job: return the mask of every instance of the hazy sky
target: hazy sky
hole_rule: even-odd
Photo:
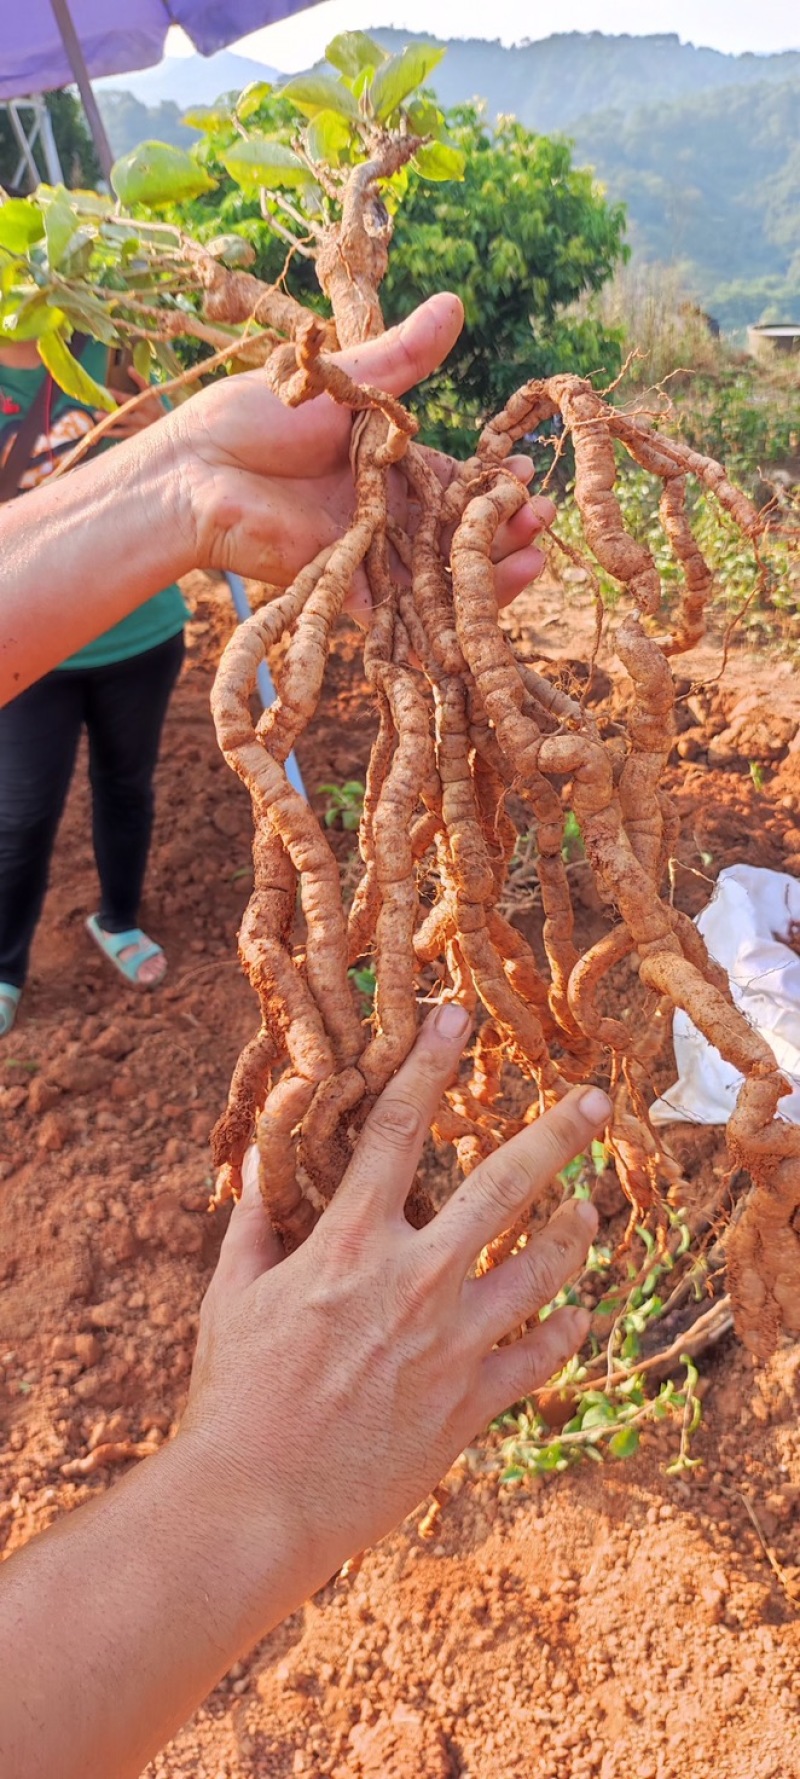
[[[665,32],[677,33],[683,40],[729,52],[764,53],[800,47],[800,10],[794,0],[559,0],[556,7],[536,6],[525,0],[453,0],[326,0],[295,17],[247,36],[234,47],[240,52],[287,71],[307,67],[322,54],[326,43],[337,31],[389,24],[438,36],[491,37],[509,43],[549,36],[552,32],[600,30],[609,34],[628,32],[637,35]],[[173,36],[168,54],[179,47]]]

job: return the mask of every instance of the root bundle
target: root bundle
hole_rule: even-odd
[[[220,747],[253,799],[255,884],[239,935],[242,961],[259,1001],[261,1028],[242,1054],[213,1144],[223,1192],[239,1193],[244,1149],[257,1136],[262,1193],[287,1246],[303,1241],[338,1186],[367,1112],[415,1041],[421,997],[456,996],[476,1011],[470,1075],[452,1084],[439,1108],[434,1135],[452,1144],[466,1173],[520,1125],[503,1111],[503,1070],[513,1064],[535,1085],[529,1120],[592,1072],[609,1085],[615,1109],[605,1138],[636,1219],[658,1207],[670,1170],[647,1116],[640,1028],[600,1007],[604,980],[625,957],[633,960],[650,1003],[680,1007],[745,1077],[729,1133],[732,1156],[752,1177],[753,1191],[728,1243],[730,1283],[739,1333],[757,1353],[770,1351],[782,1326],[800,1334],[800,1134],[777,1117],[786,1086],[769,1049],[744,1020],[695,928],[662,893],[676,827],[662,783],[674,732],[672,658],[698,640],[713,581],[686,517],[686,477],[697,477],[755,547],[764,521],[718,464],[607,404],[588,382],[567,374],[528,383],[482,431],[475,454],[444,485],[401,403],[350,381],[330,358],[334,330],[249,279],[248,306],[285,335],[265,367],[271,388],[291,406],[324,392],[352,409],[355,510],[347,533],[233,635],[218,671],[212,705]],[[505,464],[515,444],[558,415],[575,448],[575,494],[589,551],[624,595],[613,641],[631,693],[615,737],[605,739],[588,709],[519,660],[498,622],[492,550],[499,530],[529,497]],[[374,602],[363,662],[379,716],[358,840],[363,871],[348,914],[343,906],[337,860],[313,811],[287,780],[285,761],[317,709],[333,630],[356,570],[366,573]],[[379,159],[354,171],[339,225],[330,226],[317,258],[341,346],[381,330],[378,284],[387,258],[371,224],[383,166]],[[670,634],[659,632],[660,581],[652,556],[626,529],[615,491],[619,450],[662,483],[661,520],[684,580],[679,612]],[[608,922],[606,934],[583,955],[576,944],[569,876],[563,858],[565,818],[572,811]],[[519,829],[535,835],[542,918],[536,951],[499,911]],[[255,722],[250,710],[258,666],[279,639],[284,645],[276,702]],[[369,957],[377,983],[373,1019],[363,1023],[348,970]],[[420,1188],[406,1210],[416,1224],[432,1213]],[[395,519],[398,477],[406,490],[407,526]],[[298,889],[305,928],[302,947],[293,939]]]

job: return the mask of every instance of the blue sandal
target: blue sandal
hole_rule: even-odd
[[[21,989],[8,983],[0,982],[0,1038],[9,1034],[14,1027],[21,995]]]
[[[86,920],[87,930],[103,954],[123,978],[131,985],[151,989],[159,986],[164,974],[154,982],[141,982],[139,975],[142,965],[154,958],[164,956],[163,949],[138,928],[119,933],[106,932],[100,925],[97,916],[93,915]],[[121,954],[128,950],[131,954],[125,959]]]

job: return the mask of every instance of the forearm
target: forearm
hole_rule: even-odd
[[[169,418],[90,463],[0,507],[0,705],[130,613],[137,606],[193,566],[192,531],[181,502],[180,454]]]
[[[306,1576],[303,1554],[271,1511],[267,1490],[256,1530],[216,1489],[203,1466],[184,1451],[182,1436],[90,1505],[65,1518],[0,1568],[0,1771],[24,1779],[133,1779],[189,1716],[234,1661],[326,1578]]]

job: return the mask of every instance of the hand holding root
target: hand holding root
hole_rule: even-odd
[[[265,1499],[279,1503],[306,1554],[297,1592],[317,1586],[356,1551],[374,1542],[421,1500],[471,1438],[508,1405],[547,1380],[584,1339],[589,1319],[583,1309],[560,1309],[539,1323],[536,1318],[581,1265],[596,1228],[596,1214],[588,1202],[566,1200],[535,1239],[485,1276],[473,1276],[477,1256],[542,1195],[555,1173],[588,1144],[608,1116],[608,1102],[596,1089],[575,1088],[552,1110],[480,1166],[424,1229],[414,1231],[403,1215],[431,1120],[460,1056],[469,1021],[461,1007],[447,1003],[428,1018],[409,1057],[373,1108],[324,1223],[285,1261],[259,1195],[255,1168],[246,1167],[244,1194],[234,1210],[218,1267],[204,1302],[189,1405],[177,1443],[202,1447],[205,1470],[216,1473],[233,1511],[252,1514],[255,1528]],[[511,1345],[496,1345],[527,1323],[530,1329]]]
[[[472,1080],[448,1084],[433,1127],[470,1173],[519,1127],[502,1105],[503,1067],[514,1066],[535,1085],[529,1119],[565,1097],[570,1081],[602,1068],[616,1104],[604,1136],[631,1206],[629,1237],[645,1215],[665,1238],[669,1159],[647,1116],[646,1036],[601,1005],[605,978],[622,957],[635,955],[642,988],[681,1009],[746,1077],[730,1133],[735,1160],[750,1170],[756,1190],[730,1241],[731,1289],[738,1331],[757,1352],[769,1353],[782,1327],[800,1333],[800,1130],[785,1134],[773,1121],[785,1086],[774,1059],[754,1038],[694,928],[663,894],[676,817],[662,784],[674,736],[674,682],[669,660],[699,639],[713,581],[691,532],[686,501],[687,475],[702,483],[758,553],[766,522],[714,461],[607,404],[588,381],[566,374],[529,382],[481,432],[474,458],[439,476],[394,401],[421,368],[397,365],[398,334],[383,337],[376,282],[385,267],[387,236],[377,262],[365,220],[381,176],[379,161],[353,171],[339,219],[324,230],[316,270],[332,307],[340,355],[317,324],[295,315],[266,372],[272,389],[312,450],[316,429],[333,458],[349,443],[354,504],[336,538],[296,575],[288,591],[235,635],[222,660],[212,700],[221,751],[251,792],[255,825],[255,888],[239,934],[241,958],[259,999],[262,1026],[242,1058],[212,1144],[225,1191],[238,1195],[243,1151],[256,1130],[262,1193],[288,1248],[304,1240],[337,1190],[370,1107],[414,1044],[420,990],[482,1009],[501,1052],[489,1097],[479,1034]],[[504,546],[533,515],[523,481],[512,470],[514,446],[559,415],[575,454],[575,493],[588,549],[631,602],[613,636],[627,680],[627,708],[613,736],[604,735],[580,702],[557,694],[516,655],[498,621]],[[343,907],[336,860],[315,817],[287,781],[284,762],[316,711],[334,626],[353,585],[367,586],[373,613],[363,661],[379,715],[359,837],[363,873],[348,914]],[[615,490],[619,449],[662,483],[661,519],[684,585],[673,632],[658,635],[661,581],[649,547],[628,532]],[[516,842],[506,803],[510,790],[526,809],[523,831],[534,834],[542,913],[541,946],[534,950],[498,909]],[[563,837],[566,811],[573,812],[610,930],[582,957],[576,943]],[[258,665],[278,638],[286,639],[276,701],[255,728],[248,707]],[[347,970],[368,957],[377,977],[372,1030],[362,1029]],[[441,344],[455,317],[447,298],[424,307]],[[405,1212],[416,1225],[431,1219],[432,1207],[416,1186]],[[292,928],[299,887],[306,943],[297,947]],[[520,1230],[509,1224],[497,1252],[512,1248]]]

